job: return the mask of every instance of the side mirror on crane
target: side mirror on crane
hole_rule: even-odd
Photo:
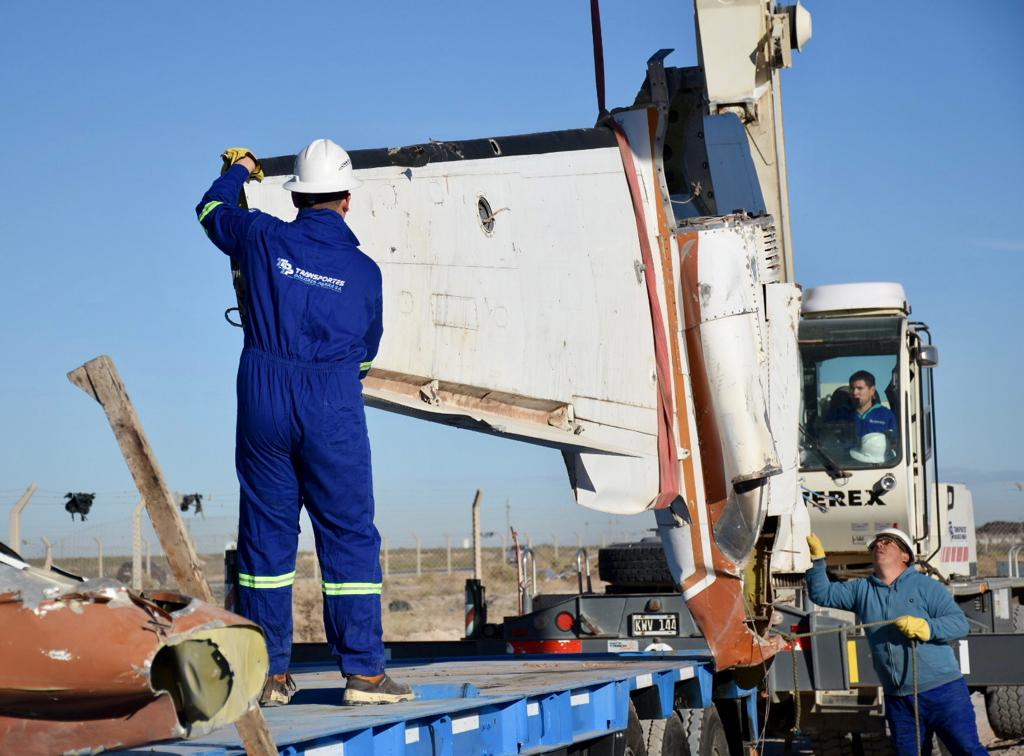
[[[929,344],[920,346],[915,352],[915,360],[918,365],[923,368],[935,368],[939,363],[939,355],[937,346]]]

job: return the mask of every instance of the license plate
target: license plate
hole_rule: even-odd
[[[630,635],[634,637],[678,635],[679,614],[672,614],[638,614],[630,615],[631,624]]]

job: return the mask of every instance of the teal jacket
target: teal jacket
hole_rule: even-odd
[[[817,605],[856,612],[859,623],[867,623],[910,615],[927,619],[931,633],[929,641],[916,643],[918,692],[927,691],[953,681],[961,677],[960,667],[949,643],[967,635],[969,628],[965,616],[943,585],[910,567],[889,586],[874,576],[841,582],[831,582],[826,574],[824,558],[813,562],[806,574],[809,597]],[[912,695],[914,691],[913,667],[911,661],[912,643],[894,624],[865,629],[869,644],[873,665],[886,693],[899,696]]]

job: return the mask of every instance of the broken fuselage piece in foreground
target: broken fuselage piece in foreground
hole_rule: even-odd
[[[235,721],[249,709],[263,684],[269,664],[260,627],[230,612],[175,592],[136,593],[114,580],[86,580],[67,573],[31,567],[6,548],[0,547],[0,740],[0,752],[26,754],[93,752],[173,738],[195,736]]]

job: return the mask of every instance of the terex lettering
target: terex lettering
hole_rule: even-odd
[[[825,506],[836,507],[885,506],[886,502],[882,499],[878,493],[872,490],[855,490],[807,491],[803,492],[804,501],[820,508]]]

